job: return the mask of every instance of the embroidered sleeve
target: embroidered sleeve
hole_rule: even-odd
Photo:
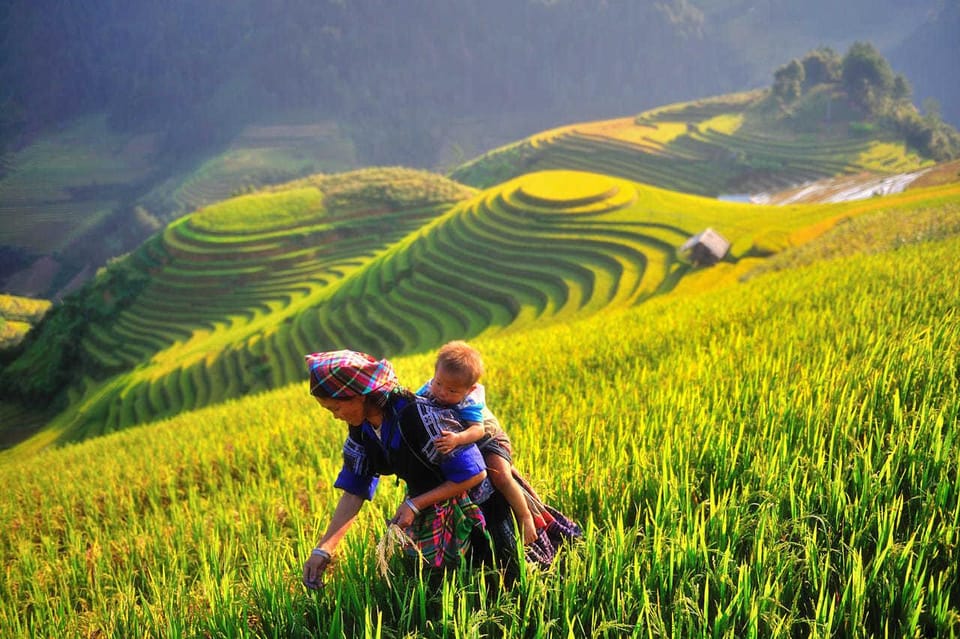
[[[448,455],[442,455],[437,449],[434,442],[443,430],[460,430],[460,425],[452,410],[440,409],[422,403],[418,405],[419,414],[427,436],[419,453],[432,464],[436,464],[445,478],[454,482],[461,482],[474,476],[481,471],[485,470],[485,465],[481,454],[475,445],[462,446],[455,449]]]
[[[368,500],[372,499],[378,483],[378,477],[370,473],[370,466],[365,449],[361,444],[348,437],[343,448],[343,465],[334,485],[335,487]]]
[[[343,453],[344,467],[349,469],[354,473],[358,475],[365,475],[369,473],[369,463],[367,457],[366,451],[363,446],[351,438],[347,438],[343,448]]]

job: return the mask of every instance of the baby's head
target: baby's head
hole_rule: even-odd
[[[438,352],[433,379],[430,385],[430,392],[438,403],[449,406],[454,406],[463,401],[468,394],[476,388],[476,384],[484,372],[482,359],[479,353],[465,342],[458,340],[449,342],[440,348]]]

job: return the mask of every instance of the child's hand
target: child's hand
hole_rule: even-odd
[[[458,444],[457,434],[451,431],[441,430],[441,434],[434,439],[434,442],[439,452],[445,455],[450,453]]]

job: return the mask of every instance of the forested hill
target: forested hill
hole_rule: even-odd
[[[396,163],[431,168],[436,155],[435,124],[454,118],[523,112],[542,114],[537,129],[567,122],[616,116],[678,101],[748,89],[765,83],[770,69],[787,58],[824,44],[842,50],[854,40],[874,41],[883,53],[903,42],[937,8],[949,15],[943,2],[927,0],[905,3],[893,0],[830,0],[660,0],[656,2],[602,2],[598,0],[481,0],[389,2],[378,0],[234,0],[228,3],[199,0],[64,2],[57,0],[7,0],[0,10],[0,147],[15,147],[29,135],[82,113],[107,111],[113,126],[164,131],[167,150],[178,151],[227,139],[246,121],[279,109],[306,108],[357,122],[362,164]],[[950,42],[927,38],[926,66],[913,68],[910,55],[897,59],[898,69],[912,81],[936,58],[949,59]]]
[[[936,100],[942,110],[943,119],[960,127],[960,67],[957,63],[960,58],[960,0],[949,0],[941,3],[941,9],[931,16],[909,37],[890,53],[891,62],[908,72],[919,102],[929,99]]]
[[[555,111],[562,104],[565,118],[668,102],[680,97],[711,94],[744,81],[737,66],[719,63],[731,59],[721,44],[704,34],[701,13],[682,0],[652,3],[545,2],[538,0],[497,0],[445,2],[404,2],[312,0],[206,2],[190,0],[65,3],[55,0],[12,0],[1,24],[5,52],[1,86],[14,110],[5,112],[7,131],[42,127],[83,110],[107,110],[117,126],[165,128],[172,148],[207,143],[230,136],[242,122],[269,110],[300,107],[323,110],[330,116],[395,124],[407,147],[403,158],[384,156],[386,147],[398,147],[400,140],[369,140],[367,164],[401,161],[407,165],[430,165],[430,118],[521,110]]]

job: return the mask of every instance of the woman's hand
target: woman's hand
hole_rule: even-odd
[[[391,522],[402,528],[406,528],[412,525],[419,511],[412,508],[409,503],[411,499],[407,499],[399,506]]]
[[[315,548],[305,563],[303,570],[303,582],[306,587],[313,590],[317,590],[323,586],[323,574],[332,561],[331,555],[325,551],[319,548]]]
[[[331,555],[355,520],[364,502],[362,497],[344,492],[339,501],[329,524],[326,532],[320,540],[305,563],[303,569],[303,582],[306,587],[314,590],[322,587],[323,574],[331,562]]]

